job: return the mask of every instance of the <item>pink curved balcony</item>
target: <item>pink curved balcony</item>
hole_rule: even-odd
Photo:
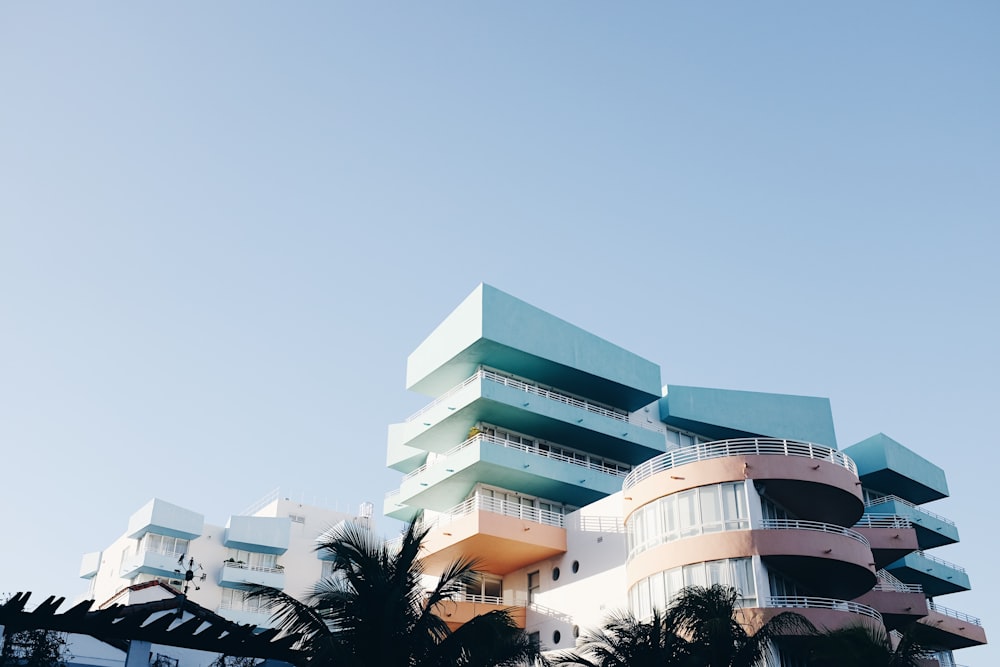
[[[636,467],[623,482],[626,517],[634,510],[658,498],[696,487],[747,479],[766,485],[768,495],[795,515],[804,519],[847,526],[853,525],[862,515],[864,507],[856,466],[850,458],[835,449],[810,443],[768,438],[749,438],[709,442],[673,450],[657,456]]]
[[[820,594],[835,597],[853,598],[871,589],[876,582],[875,568],[868,542],[864,536],[854,530],[827,523],[792,520],[767,520],[749,530],[726,531],[697,535],[663,543],[635,554],[627,565],[626,572],[629,586],[658,572],[694,563],[759,555],[768,567],[780,571]]]
[[[861,624],[866,624],[876,627],[882,627],[882,616],[878,611],[867,605],[851,601],[829,598],[797,596],[770,596],[761,607],[742,609],[743,622],[751,627],[758,627],[777,614],[790,611],[800,614],[818,628],[834,629]]]

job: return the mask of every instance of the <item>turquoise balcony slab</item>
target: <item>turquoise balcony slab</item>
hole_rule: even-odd
[[[407,387],[430,396],[438,396],[471,375],[481,365],[499,369],[630,411],[636,410],[658,399],[660,395],[660,375],[659,366],[576,326],[488,285],[481,284],[428,336],[407,359]]]
[[[398,437],[394,437],[394,431],[405,425],[401,424],[390,424],[389,429],[389,440],[387,450],[387,467],[403,473],[408,473],[424,464],[427,458],[427,451],[401,444]]]
[[[921,584],[926,595],[933,597],[957,592],[971,590],[971,584],[967,573],[961,566],[948,562],[924,552],[914,552],[884,568],[904,583]]]
[[[393,425],[389,430],[390,448],[402,445],[416,449],[444,453],[465,440],[474,424],[484,422],[553,442],[572,442],[574,448],[607,458],[631,464],[636,464],[666,450],[664,433],[626,421],[628,417],[598,405],[574,400],[566,395],[553,392],[487,371],[481,371],[407,422]]]
[[[445,511],[464,501],[478,482],[520,493],[575,506],[583,506],[621,490],[624,477],[599,466],[588,466],[549,456],[542,452],[534,453],[504,445],[504,441],[481,435],[448,456],[435,462],[403,481],[397,503],[438,511]]]
[[[223,587],[238,588],[246,584],[263,585],[279,589],[284,588],[285,576],[284,571],[276,568],[262,568],[236,564],[224,563],[219,579],[219,585]]]
[[[153,499],[130,517],[127,532],[128,537],[138,539],[150,532],[171,537],[191,540],[201,535],[204,527],[204,519],[203,515],[172,504],[159,499]]]
[[[828,398],[669,385],[666,394],[659,402],[660,416],[665,423],[715,439],[761,436],[795,440],[837,447],[831,408]]]
[[[951,520],[914,505],[903,499],[891,496],[871,501],[866,504],[866,514],[893,514],[909,519],[914,527],[920,549],[928,549],[958,542],[959,536],[957,527]]]
[[[283,554],[288,549],[290,534],[291,521],[289,517],[232,516],[226,526],[224,543],[227,547],[269,554]]]
[[[859,475],[865,487],[901,497],[917,505],[946,497],[949,493],[944,471],[940,468],[884,434],[880,433],[848,447],[844,450],[857,464]]]
[[[410,523],[414,521],[418,515],[422,512],[422,508],[408,505],[401,502],[398,491],[386,495],[383,506],[383,515],[406,523]]]

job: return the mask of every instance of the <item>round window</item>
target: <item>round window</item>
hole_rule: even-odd
[[[552,577],[553,581],[557,581],[559,578],[561,573],[559,567],[555,567],[552,572]]]
[[[574,625],[573,628],[573,637],[575,638],[579,638],[580,631],[578,625]]]
[[[580,565],[579,561],[574,560],[572,564],[572,570],[573,574],[578,573]]]
[[[555,630],[553,633],[553,643],[557,645],[558,645],[561,640],[561,634],[559,630]]]

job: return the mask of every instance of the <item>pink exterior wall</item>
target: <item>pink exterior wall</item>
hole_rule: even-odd
[[[843,505],[843,515],[853,517],[843,525],[852,525],[863,510],[861,486],[857,476],[845,468],[831,462],[798,456],[766,455],[738,455],[695,462],[664,471],[638,483],[624,493],[625,521],[637,509],[656,499],[692,488],[725,482],[748,479],[759,480],[792,480],[816,485],[817,498],[822,496],[826,502],[833,501]]]
[[[425,553],[422,557],[426,570],[430,575],[461,557],[476,557],[479,563],[476,569],[496,574],[503,574],[562,553],[566,552],[566,530],[560,527],[537,523],[519,518],[483,511],[477,511],[431,529],[424,543]]]

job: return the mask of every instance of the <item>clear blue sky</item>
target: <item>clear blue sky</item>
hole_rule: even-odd
[[[100,549],[124,531],[128,515],[154,495],[193,508],[217,524],[276,486],[346,507],[380,499],[400,478],[384,468],[386,424],[401,420],[424,401],[404,391],[405,357],[475,285],[484,280],[662,364],[664,382],[827,396],[832,400],[841,447],[881,430],[946,468],[954,496],[930,508],[958,520],[963,542],[935,552],[969,568],[975,590],[939,602],[983,617],[989,634],[999,638],[996,520],[991,499],[1000,471],[996,440],[1000,263],[1000,5],[990,2],[835,2],[611,3],[554,1],[537,3],[10,2],[0,5],[0,514],[0,590],[75,595],[86,589],[76,575],[81,553]],[[966,665],[1000,664],[1000,651],[990,647],[959,654]]]

